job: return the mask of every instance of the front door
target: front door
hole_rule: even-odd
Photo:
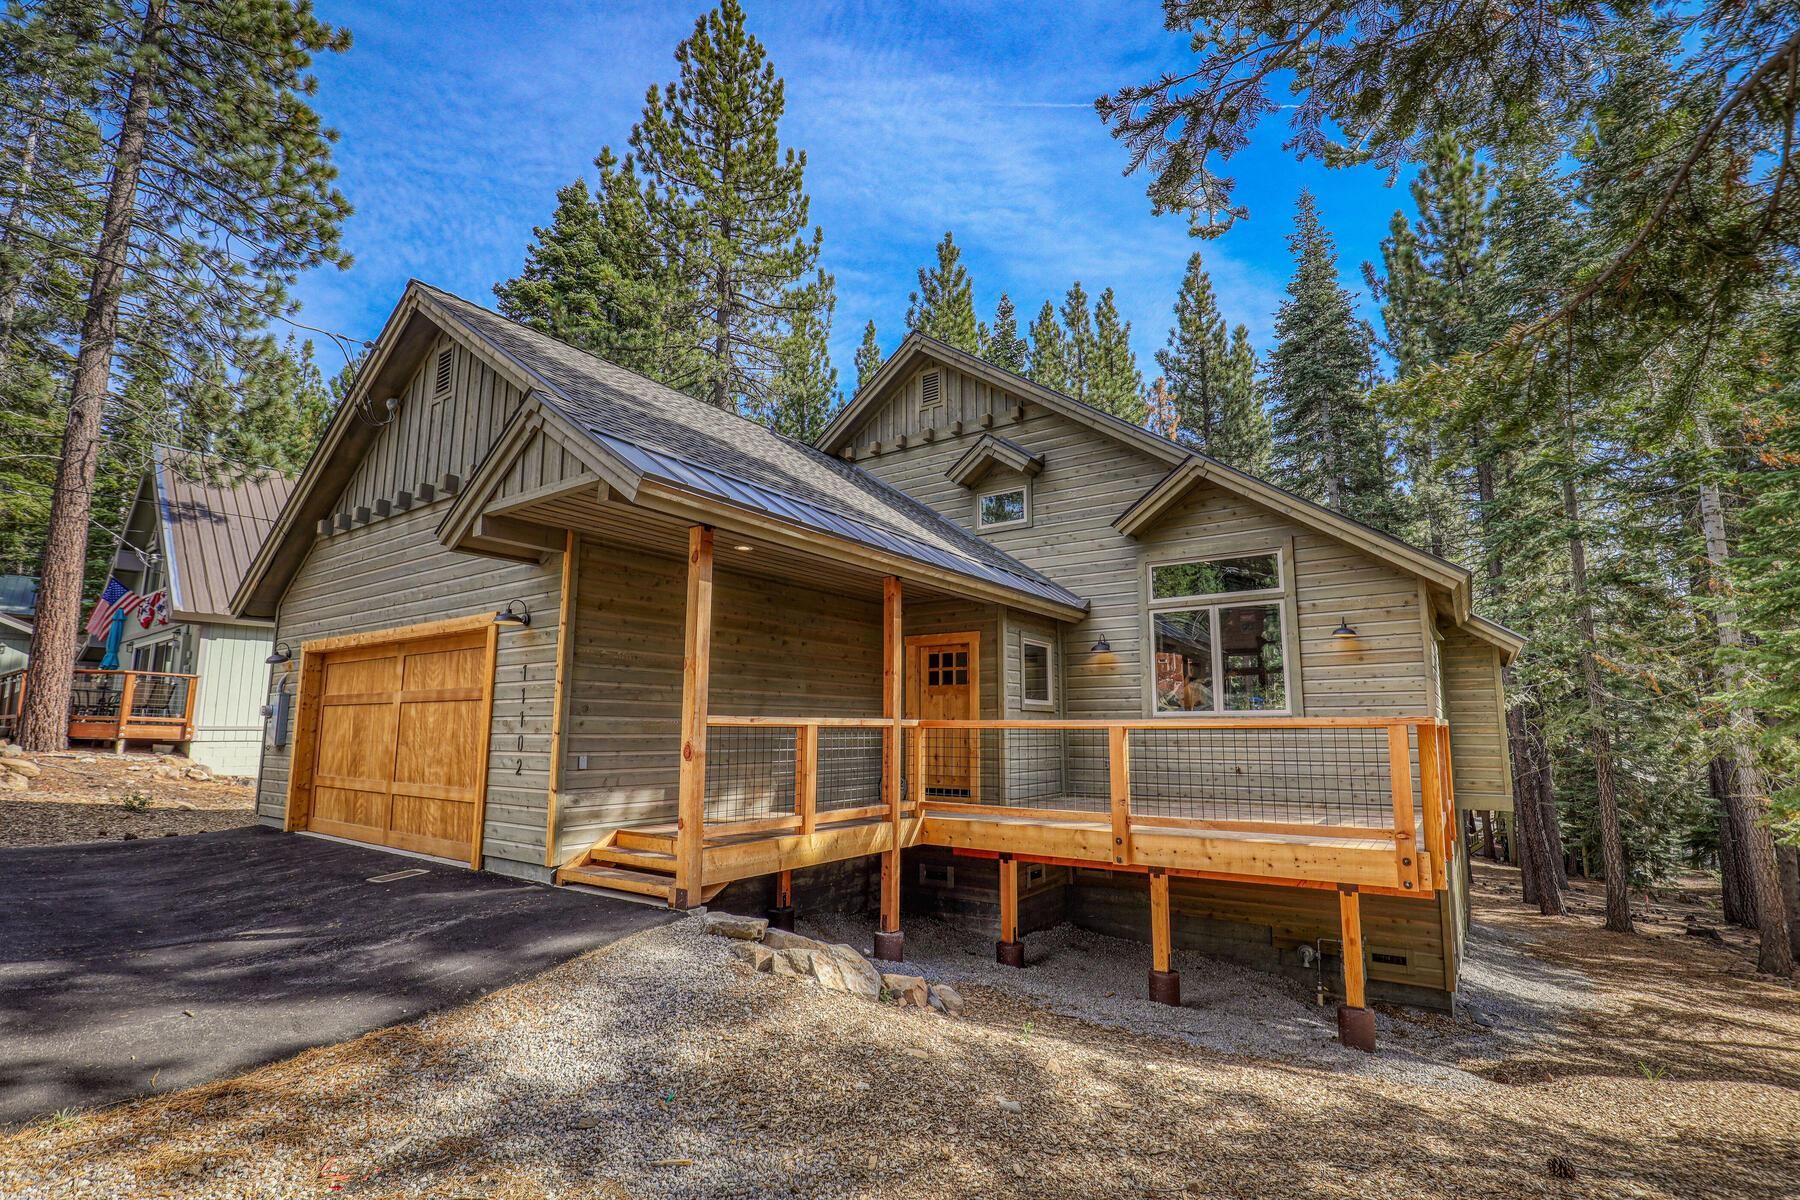
[[[925,720],[973,720],[979,716],[979,632],[914,636],[907,639],[907,717]],[[979,730],[926,730],[924,751],[925,795],[944,799],[974,799],[979,796],[981,735]]]

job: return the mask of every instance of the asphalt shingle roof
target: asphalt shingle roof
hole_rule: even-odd
[[[1080,609],[1086,601],[860,468],[775,433],[757,423],[692,398],[429,285],[417,285],[492,348],[544,384],[545,400],[565,419],[643,475],[928,564]]]

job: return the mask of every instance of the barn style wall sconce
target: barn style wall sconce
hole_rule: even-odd
[[[522,601],[518,600],[512,600],[507,602],[506,606],[495,613],[494,620],[495,624],[516,624],[527,627],[531,624],[531,617],[528,606]]]
[[[1347,618],[1341,618],[1340,624],[1333,632],[1331,636],[1341,639],[1354,638],[1358,636],[1356,629],[1348,624]]]
[[[277,641],[274,646],[273,651],[265,659],[266,665],[278,665],[287,663],[292,660],[292,652],[286,641]]]
[[[1102,635],[1090,648],[1090,653],[1101,654],[1110,653],[1111,649],[1109,641]]]

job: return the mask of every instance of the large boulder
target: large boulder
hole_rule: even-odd
[[[8,772],[0,772],[0,791],[23,791],[29,789],[29,781],[25,776]]]
[[[895,973],[882,973],[883,988],[903,1005],[925,1009],[929,1004],[929,984],[922,976]]]
[[[929,986],[929,1000],[930,1006],[944,1012],[948,1015],[956,1015],[963,1010],[965,1003],[959,992],[952,986],[946,983]]]
[[[765,930],[761,940],[766,945],[777,950],[787,950],[791,949],[810,950],[825,949],[826,943],[777,927],[770,927]]]
[[[17,744],[10,742],[0,743],[0,757],[9,758],[16,758],[21,757],[24,753],[23,749]]]
[[[20,757],[0,758],[0,769],[30,778],[41,774],[41,767],[28,759]]]
[[[768,927],[768,921],[764,918],[748,917],[722,912],[709,912],[703,918],[705,930],[714,935],[745,941],[760,941]]]

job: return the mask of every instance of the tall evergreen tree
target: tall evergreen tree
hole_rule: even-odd
[[[1223,389],[1229,351],[1225,320],[1218,311],[1211,281],[1203,266],[1202,256],[1197,252],[1190,256],[1174,308],[1174,320],[1166,346],[1155,355],[1172,392],[1180,423],[1180,439],[1186,444],[1211,454],[1226,404]]]
[[[871,320],[866,323],[861,342],[856,353],[854,363],[857,374],[856,389],[860,392],[883,363],[883,358],[877,338],[875,322]]]
[[[1268,381],[1278,480],[1290,489],[1356,519],[1387,530],[1397,525],[1397,503],[1381,423],[1365,392],[1374,368],[1370,332],[1355,315],[1352,297],[1338,282],[1334,242],[1319,221],[1315,199],[1305,191],[1298,200],[1295,230],[1288,242],[1297,266],[1276,319],[1277,344],[1269,358]]]
[[[822,316],[808,312],[796,317],[781,347],[780,368],[764,402],[749,414],[773,431],[794,440],[810,444],[825,429],[838,402],[836,370],[829,363],[830,310]]]
[[[1149,417],[1148,406],[1143,394],[1143,379],[1130,344],[1130,323],[1121,320],[1113,290],[1108,287],[1101,295],[1094,311],[1094,338],[1089,370],[1089,403],[1102,410],[1138,426],[1143,426]]]
[[[1068,394],[1085,402],[1089,400],[1092,388],[1092,374],[1096,349],[1093,317],[1087,294],[1077,279],[1066,294],[1060,313],[1064,333],[1066,390]]]
[[[1029,378],[1042,386],[1063,393],[1071,392],[1071,377],[1070,348],[1067,336],[1058,321],[1055,308],[1051,301],[1046,301],[1030,327],[1031,347],[1028,370]]]
[[[324,262],[344,262],[337,235],[349,206],[333,186],[329,134],[310,107],[312,55],[347,48],[349,35],[318,20],[303,0],[273,0],[253,6],[162,0],[117,4],[80,53],[92,72],[59,82],[109,135],[102,212],[92,256],[84,255],[88,284],[42,561],[36,630],[19,736],[32,749],[55,749],[65,744],[71,679],[66,667],[76,655],[89,531],[115,362],[136,315],[152,304],[179,317],[160,331],[169,349],[190,367],[233,354],[241,337],[286,307],[286,288],[297,271]]]
[[[724,0],[696,21],[693,33],[677,47],[678,78],[660,90],[652,86],[631,137],[651,242],[680,285],[663,294],[670,364],[695,364],[685,389],[725,411],[764,410],[772,402],[771,381],[783,376],[783,350],[797,322],[829,322],[833,283],[818,267],[823,231],[808,227],[809,200],[804,187],[806,155],[781,145],[779,123],[785,108],[784,87],[759,40],[747,32],[738,0]]]
[[[1174,395],[1168,388],[1166,380],[1159,376],[1152,380],[1145,394],[1145,400],[1148,410],[1148,425],[1150,429],[1164,437],[1175,440],[1180,432],[1179,418]]]
[[[995,365],[1009,371],[1022,374],[1026,372],[1028,359],[1028,343],[1020,335],[1014,305],[1008,294],[1003,292],[996,307],[994,322],[987,341],[984,356]]]
[[[936,247],[935,266],[918,269],[918,290],[911,294],[907,317],[908,327],[973,354],[980,353],[982,346],[973,303],[971,282],[951,233],[947,231]]]
[[[695,388],[704,377],[703,351],[671,323],[690,312],[692,297],[677,260],[658,253],[643,188],[630,158],[621,159],[605,147],[595,159],[599,179],[592,191],[579,179],[559,190],[550,225],[535,228],[522,273],[494,287],[500,310],[508,316],[615,363],[679,388]]]
[[[1246,327],[1240,324],[1233,331],[1222,374],[1220,391],[1222,404],[1217,427],[1207,446],[1210,456],[1262,479],[1270,474],[1274,453],[1272,429],[1257,372],[1256,356]]]

